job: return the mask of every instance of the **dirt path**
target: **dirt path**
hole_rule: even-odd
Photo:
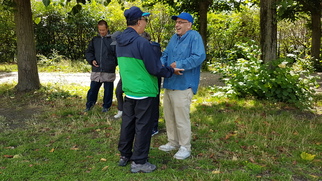
[[[56,72],[52,73],[39,73],[40,82],[43,83],[47,83],[49,82],[54,83],[75,84],[79,84],[85,86],[89,86],[90,82],[90,73],[59,73]],[[200,86],[202,86],[225,85],[219,80],[220,76],[212,73],[210,72],[203,72],[201,73],[200,82]],[[18,80],[18,73],[16,72],[12,72],[8,73],[0,72],[0,84],[3,83],[15,81],[16,83]],[[316,88],[317,93],[322,93],[322,76],[322,72],[321,72],[314,74],[321,77],[317,82],[318,82],[320,86],[317,90]],[[115,83],[114,81],[115,87],[119,79],[119,77],[117,73],[117,77]]]

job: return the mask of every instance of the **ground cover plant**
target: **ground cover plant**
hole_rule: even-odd
[[[0,174],[1,180],[321,180],[322,176],[322,123],[322,117],[316,112],[310,112],[302,111],[287,104],[247,98],[228,98],[211,96],[215,93],[210,87],[202,87],[193,99],[191,115],[193,138],[192,145],[193,149],[192,156],[188,159],[179,161],[173,158],[174,152],[166,153],[156,149],[162,144],[166,143],[166,135],[164,121],[162,115],[159,123],[160,133],[152,138],[150,153],[150,162],[157,165],[158,169],[154,172],[147,174],[131,174],[129,165],[125,167],[117,166],[119,155],[117,146],[121,121],[113,119],[113,115],[117,112],[115,101],[111,109],[107,114],[102,113],[99,104],[92,111],[87,113],[83,112],[87,87],[63,84],[44,84],[40,90],[23,94],[13,91],[14,84],[0,84],[0,100],[2,104],[0,110]],[[315,105],[322,106],[322,96],[315,96]]]

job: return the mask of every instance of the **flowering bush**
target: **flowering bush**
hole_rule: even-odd
[[[293,55],[288,55],[288,57],[274,60],[269,64],[265,64],[256,58],[259,51],[253,51],[243,52],[246,53],[248,59],[240,58],[235,61],[231,61],[225,64],[219,64],[221,63],[214,64],[215,69],[215,73],[219,73],[224,77],[222,78],[226,85],[225,87],[217,87],[227,96],[236,96],[241,97],[252,96],[261,99],[266,99],[284,102],[294,104],[296,107],[305,109],[311,107],[313,102],[313,96],[315,92],[314,87],[315,89],[318,85],[316,81],[317,77],[311,75],[314,71],[311,61],[297,57]]]

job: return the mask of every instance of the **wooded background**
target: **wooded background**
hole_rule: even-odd
[[[17,62],[19,75],[17,89],[22,91],[38,89],[40,85],[38,76],[37,65],[38,60],[36,55],[43,55],[49,57],[54,53],[64,56],[74,61],[84,60],[84,51],[90,38],[97,34],[96,25],[98,20],[104,19],[109,23],[111,33],[124,30],[126,26],[123,14],[125,9],[135,5],[151,13],[150,20],[146,31],[152,35],[152,40],[158,42],[165,48],[169,39],[174,32],[174,23],[170,17],[184,11],[192,14],[195,20],[194,27],[202,35],[207,51],[207,61],[205,61],[204,68],[215,62],[227,62],[236,60],[240,58],[247,58],[243,53],[245,48],[257,50],[254,46],[260,47],[260,55],[257,59],[262,59],[264,63],[269,63],[275,59],[292,55],[310,60],[317,71],[322,71],[321,56],[321,10],[322,0],[267,0],[263,1],[255,0],[180,0],[176,1],[164,0],[125,1],[121,0],[95,0],[89,1],[81,0],[53,1],[47,0],[39,1],[1,0],[0,5],[0,38],[1,42],[0,53],[0,62]]]

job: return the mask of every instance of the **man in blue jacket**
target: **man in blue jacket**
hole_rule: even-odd
[[[161,58],[162,63],[164,66],[179,67],[185,70],[182,76],[175,75],[164,79],[163,87],[165,88],[163,102],[164,115],[168,139],[168,143],[159,147],[160,150],[165,151],[169,151],[179,149],[179,151],[173,157],[177,159],[185,159],[189,157],[191,153],[191,135],[190,110],[190,106],[193,94],[196,94],[198,88],[200,76],[200,70],[202,62],[204,61],[206,56],[203,41],[200,35],[197,31],[192,30],[193,19],[191,15],[184,12],[177,16],[172,16],[172,19],[175,20],[175,24],[176,34],[173,35],[168,44]]]
[[[158,81],[157,77],[171,77],[173,74],[180,75],[183,69],[173,68],[169,66],[162,66],[161,62],[149,41],[139,35],[143,33],[148,21],[147,17],[151,14],[149,13],[144,13],[137,7],[134,6],[124,11],[124,15],[126,19],[128,27],[119,35],[116,38],[116,47],[118,63],[120,71],[120,76],[122,80],[122,88],[125,95],[123,107],[122,121],[121,130],[118,148],[121,154],[119,165],[122,166],[126,166],[129,160],[132,160],[131,167],[131,172],[135,173],[140,172],[151,172],[155,170],[156,166],[148,162],[147,163],[151,139],[151,134],[154,122],[152,115],[158,108],[156,102],[158,91]]]
[[[101,86],[104,82],[104,88],[103,107],[102,112],[107,112],[110,107],[111,107],[112,103],[114,85],[114,81],[116,76],[115,74],[115,70],[117,63],[115,52],[115,46],[110,45],[112,42],[111,35],[108,34],[108,26],[106,20],[100,20],[97,25],[98,29],[99,35],[92,38],[85,53],[86,59],[90,65],[92,65],[91,81],[90,88],[87,94],[87,98],[86,107],[85,111],[89,111],[96,103],[98,97],[98,93]]]

